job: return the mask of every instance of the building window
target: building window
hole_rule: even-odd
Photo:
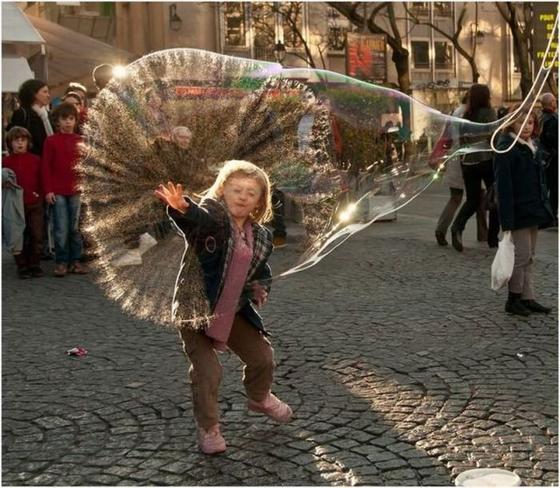
[[[253,34],[254,52],[255,58],[260,59],[274,61],[274,47],[277,41],[282,41],[288,51],[300,49],[303,47],[303,42],[300,36],[305,36],[304,25],[304,2],[248,2],[250,10],[250,18]]]
[[[434,12],[435,16],[440,17],[448,17],[448,18],[452,17],[453,14],[452,7],[453,9],[452,2],[434,2],[433,5]]]
[[[435,41],[434,45],[435,51],[435,68],[442,70],[453,70],[453,47],[450,42],[442,41]]]
[[[225,39],[226,46],[231,47],[246,47],[246,17],[244,4],[240,2],[225,2],[224,7]]]
[[[422,17],[428,17],[430,12],[430,2],[412,2],[411,5],[411,9],[415,16]]]
[[[255,2],[251,4],[251,14],[250,14],[253,32],[254,55],[256,59],[275,61],[274,52],[274,46],[277,39],[276,16],[272,2]]]
[[[350,30],[350,24],[348,20],[339,13],[336,9],[329,7],[327,10],[327,37],[328,49],[331,51],[344,51],[346,44],[346,35]]]
[[[430,67],[429,41],[411,41],[413,68],[418,69],[429,69]]]

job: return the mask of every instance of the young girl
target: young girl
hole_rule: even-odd
[[[43,218],[43,208],[40,170],[41,164],[40,158],[28,151],[31,144],[31,133],[23,127],[15,126],[8,131],[6,141],[10,155],[2,159],[2,166],[11,170],[15,173],[17,185],[23,189],[23,199],[25,219],[24,244],[21,253],[14,255],[20,278],[41,277],[43,273],[40,267],[40,258],[42,250]],[[7,183],[2,186],[10,188],[11,184]]]
[[[553,215],[548,199],[542,150],[536,146],[534,139],[538,134],[538,124],[536,116],[533,112],[521,132],[521,125],[527,113],[519,115],[514,123],[505,128],[497,146],[498,149],[505,149],[511,146],[517,134],[520,133],[520,138],[510,151],[503,154],[496,154],[494,163],[495,169],[499,214],[502,230],[511,232],[515,248],[514,267],[513,273],[508,284],[509,294],[505,308],[506,312],[527,317],[531,312],[548,313],[552,310],[536,302],[533,284],[533,266],[537,236],[539,226],[552,221]]]
[[[64,277],[67,272],[78,274],[84,274],[88,271],[80,262],[83,244],[79,228],[80,204],[80,197],[77,173],[75,168],[79,160],[79,145],[82,139],[75,131],[78,118],[78,112],[75,106],[66,102],[58,106],[53,112],[53,119],[56,123],[58,132],[46,139],[44,147],[42,161],[43,182],[46,202],[53,206],[55,253],[55,259],[56,263],[54,273],[55,277]]]
[[[271,273],[267,261],[272,251],[271,234],[261,224],[270,219],[272,212],[269,180],[265,172],[248,161],[226,161],[213,185],[199,205],[183,195],[183,187],[170,182],[165,186],[161,184],[154,194],[168,206],[168,213],[194,250],[203,271],[205,291],[212,313],[209,326],[203,333],[185,327],[180,329],[185,352],[192,364],[189,371],[192,389],[194,414],[198,427],[198,440],[201,451],[207,454],[223,452],[227,447],[219,428],[218,393],[222,370],[216,351],[232,350],[245,364],[243,381],[248,397],[248,409],[262,413],[279,422],[288,422],[292,415],[291,408],[271,393],[274,365],[273,350],[264,330],[261,318],[253,306],[263,306],[268,296]],[[183,262],[174,299],[174,320],[181,318],[181,285],[188,277],[188,269]]]

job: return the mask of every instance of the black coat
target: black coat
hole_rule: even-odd
[[[8,129],[14,126],[19,126],[25,128],[30,132],[32,139],[32,147],[30,148],[30,152],[39,156],[41,156],[45,139],[46,139],[47,135],[42,119],[31,107],[19,107],[13,114]]]
[[[553,217],[549,201],[547,196],[548,190],[546,184],[542,149],[537,146],[536,154],[526,145],[518,141],[507,153],[495,155],[494,164],[499,215],[502,231],[514,230],[543,225],[551,221]],[[498,149],[505,149],[511,145],[513,139],[509,134],[500,136],[497,146]]]
[[[192,290],[184,288],[191,284],[194,276],[199,273],[203,283],[209,312],[213,312],[222,291],[234,244],[230,228],[231,224],[229,215],[225,207],[221,202],[207,197],[198,205],[190,199],[186,197],[190,207],[184,215],[168,206],[168,214],[188,244],[187,250],[184,254],[175,290],[173,319],[180,322],[189,322],[194,310],[205,308],[192,303],[191,298]],[[259,330],[266,334],[261,317],[254,306],[251,287],[254,282],[259,282],[270,292],[271,270],[267,262],[273,250],[271,231],[256,223],[253,223],[253,258],[248,273],[246,285],[240,298],[238,313]],[[193,265],[192,252],[196,257],[198,266]]]
[[[548,111],[543,111],[541,120],[542,128],[540,139],[542,146],[546,153],[546,159],[552,164],[558,164],[558,143],[559,145],[558,131],[559,127],[558,122],[558,114]]]

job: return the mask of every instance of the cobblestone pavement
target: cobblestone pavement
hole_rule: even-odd
[[[550,317],[511,318],[504,313],[505,292],[495,293],[489,289],[489,269],[494,252],[467,239],[465,254],[437,246],[433,240],[434,217],[445,202],[443,195],[427,194],[403,211],[396,222],[375,224],[313,269],[277,283],[264,315],[272,335],[278,364],[275,392],[294,407],[296,418],[290,425],[278,425],[246,410],[239,360],[227,353],[223,357],[225,376],[221,391],[224,433],[229,446],[225,454],[210,458],[197,453],[185,361],[175,334],[123,316],[116,305],[107,301],[88,276],[17,281],[13,262],[3,256],[3,439],[2,462],[3,485],[305,485],[309,484],[450,485],[460,471],[474,467],[503,467],[517,471],[526,485],[553,485],[558,483],[557,370],[557,232],[541,232],[536,273],[539,299],[556,307]],[[66,349],[80,343],[91,351],[85,359],[65,356]],[[286,247],[275,259],[286,259],[292,251]]]

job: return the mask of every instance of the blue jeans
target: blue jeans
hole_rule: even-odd
[[[56,195],[56,200],[52,208],[54,228],[55,260],[56,264],[68,264],[77,261],[81,258],[82,250],[82,238],[79,229],[80,203],[80,194],[70,196]]]

